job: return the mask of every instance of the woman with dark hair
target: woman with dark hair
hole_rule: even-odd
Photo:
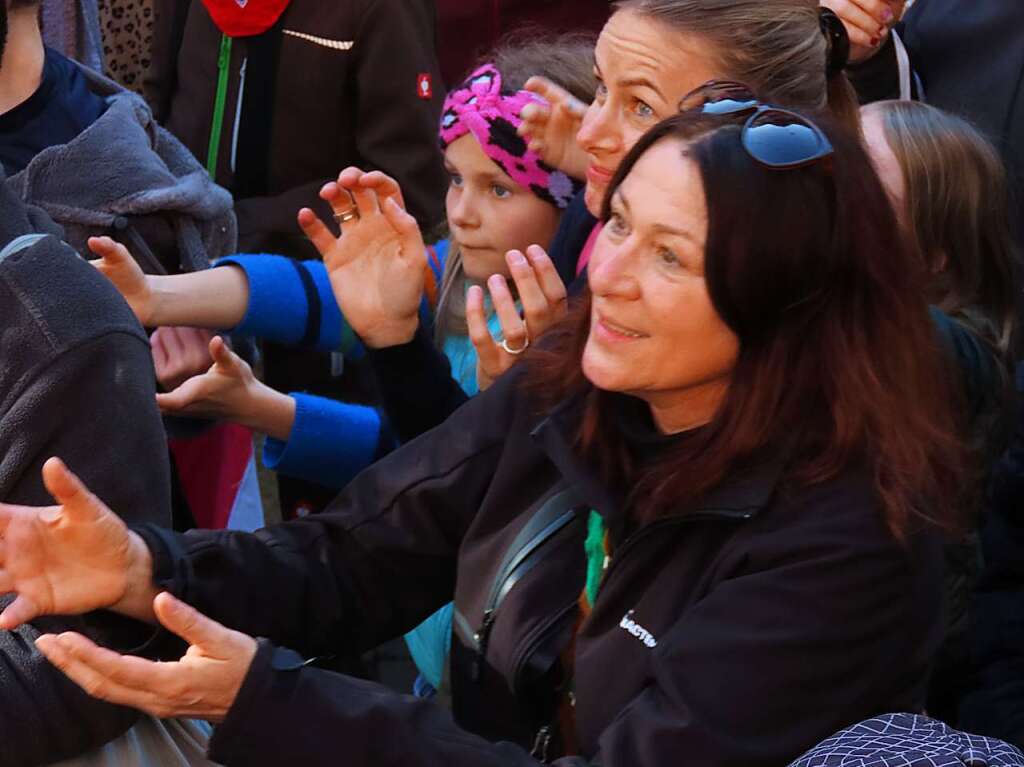
[[[962,465],[938,342],[892,212],[855,134],[756,102],[731,98],[670,119],[639,141],[611,181],[584,301],[527,360],[433,431],[362,473],[324,514],[251,534],[128,530],[56,460],[43,473],[59,505],[45,510],[0,506],[0,533],[19,545],[0,550],[0,588],[19,593],[0,621],[7,628],[40,613],[71,613],[104,607],[167,627],[192,645],[181,662],[159,664],[113,653],[72,634],[40,638],[42,652],[94,695],[163,715],[184,714],[218,721],[209,756],[224,764],[487,765],[660,765],[679,758],[700,765],[782,765],[840,728],[883,711],[921,709],[931,655],[941,634],[941,537]],[[454,714],[364,682],[305,666],[300,655],[246,635],[264,636],[308,655],[367,647],[409,629],[455,593],[455,616],[450,671]],[[341,237],[332,258],[404,258],[398,247],[368,250]],[[365,211],[373,226],[388,227],[382,213]]]
[[[597,218],[604,193],[619,164],[643,133],[678,111],[680,98],[712,77],[743,81],[763,98],[798,109],[827,110],[854,125],[857,121],[856,100],[844,73],[849,46],[842,22],[830,11],[819,8],[818,0],[618,0],[595,46],[595,73],[600,83],[589,107],[546,77],[533,78],[526,86],[548,101],[549,107],[525,107],[519,133],[546,162],[575,178],[586,179],[586,187],[568,207],[549,251],[565,284],[578,283],[599,231]],[[447,372],[444,358],[431,348],[430,331],[420,325],[415,306],[388,302],[379,310],[343,306],[346,315],[364,342],[393,426],[402,439],[409,439],[443,422],[467,397]],[[546,328],[543,316],[525,316],[517,331],[528,340],[536,341]],[[348,207],[348,197],[340,194],[335,201],[335,213]],[[504,354],[499,368],[509,368],[518,357]],[[366,284],[363,293],[375,288],[386,294],[391,286]],[[313,215],[308,211],[300,221],[308,227]],[[408,397],[410,387],[418,391],[417,397]]]

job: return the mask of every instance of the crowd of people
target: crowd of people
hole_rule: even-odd
[[[1024,177],[1024,7],[1012,0],[588,0],[477,3],[460,0],[155,0],[123,7],[148,25],[117,24],[134,44],[103,42],[96,1],[4,0],[0,42],[0,474],[0,764],[119,765],[660,765],[680,761],[724,767],[1024,766],[1024,420],[1018,412]],[[375,677],[360,656],[402,636],[417,679],[398,685]],[[277,483],[282,521],[263,527],[252,435]]]

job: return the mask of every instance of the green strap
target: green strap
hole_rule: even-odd
[[[353,349],[359,342],[359,339],[343,316],[341,321],[340,352],[346,357],[350,355]]]
[[[585,591],[588,601],[591,606],[595,604],[606,564],[607,557],[605,547],[605,526],[603,518],[595,511],[591,509],[588,521],[588,531],[584,546],[587,559],[586,586]]]
[[[218,61],[218,82],[207,157],[207,169],[211,178],[216,178],[219,148],[220,147],[229,80],[229,70],[231,58],[232,40],[227,34],[222,36]]]

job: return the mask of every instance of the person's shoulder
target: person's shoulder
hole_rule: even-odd
[[[780,482],[771,501],[764,510],[763,526],[765,530],[774,533],[784,529],[793,542],[830,542],[855,546],[875,545],[887,548],[897,548],[901,545],[888,526],[883,500],[867,467],[854,461],[829,478],[812,482],[803,481],[798,477],[787,477]],[[922,520],[922,528],[932,529]]]
[[[30,246],[0,262],[0,274],[13,299],[0,312],[0,325],[8,327],[30,322],[36,325],[57,352],[112,333],[125,334],[143,343],[147,342],[145,334],[128,306],[109,282],[91,265],[80,257],[72,248],[51,235],[41,238]]]

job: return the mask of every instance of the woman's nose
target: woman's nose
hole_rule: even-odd
[[[603,104],[592,103],[586,113],[576,139],[578,144],[587,152],[593,154],[618,152],[622,142],[622,136],[620,127],[616,118],[616,112],[610,100],[606,100]]]
[[[640,294],[639,282],[637,278],[635,266],[636,245],[631,237],[618,244],[603,243],[600,237],[587,268],[588,272],[588,284],[593,294],[608,297],[615,297],[631,300],[638,298]]]

